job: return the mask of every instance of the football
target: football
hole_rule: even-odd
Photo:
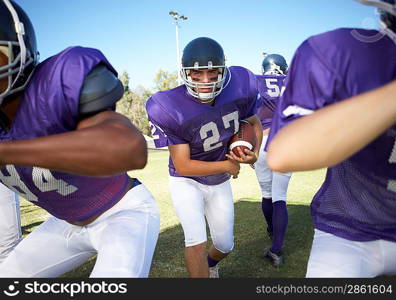
[[[229,140],[228,147],[229,145],[229,150],[233,152],[235,155],[239,157],[239,154],[237,149],[240,148],[243,152],[245,148],[246,149],[253,150],[256,145],[256,138],[254,130],[254,128],[248,121],[244,120],[243,119],[240,123],[239,131]]]

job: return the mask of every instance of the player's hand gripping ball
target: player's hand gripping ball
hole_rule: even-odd
[[[244,154],[244,149],[248,149],[252,151],[256,145],[256,138],[254,130],[254,128],[248,121],[244,120],[243,119],[240,123],[239,131],[230,139],[228,143],[229,149],[231,151],[237,156],[240,157],[237,149],[240,148]]]

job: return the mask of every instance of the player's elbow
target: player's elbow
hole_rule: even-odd
[[[177,173],[182,176],[194,176],[194,175],[189,165],[188,161],[176,161],[178,162],[174,162],[174,165]]]
[[[179,175],[184,176],[188,176],[189,174],[188,169],[183,166],[175,166],[176,171]]]
[[[121,168],[129,171],[131,170],[142,169],[146,166],[147,162],[147,158],[148,154],[146,141],[144,137],[136,128],[132,128],[124,125],[120,123],[112,124],[114,128],[112,138],[113,142],[108,144],[112,144],[114,148],[114,153],[119,153],[117,154],[119,164],[122,164]]]
[[[128,169],[131,170],[142,169],[146,166],[147,162],[148,153],[146,140],[145,140],[143,135],[139,134],[141,135],[137,135],[132,139],[130,140],[126,146],[126,151],[128,154],[126,155],[130,158],[129,160]]]
[[[277,172],[284,173],[290,172],[288,162],[280,153],[276,153],[270,150],[267,152],[267,161],[268,167],[272,170]]]

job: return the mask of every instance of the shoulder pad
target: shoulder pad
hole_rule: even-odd
[[[90,73],[85,77],[82,89],[80,94],[79,111],[80,115],[94,114],[107,109],[112,108],[117,101],[120,100],[124,92],[124,88],[120,80],[104,65],[100,64],[90,71]]]

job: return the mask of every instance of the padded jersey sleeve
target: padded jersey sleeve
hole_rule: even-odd
[[[63,122],[70,129],[75,128],[80,117],[79,108],[81,89],[84,83],[85,78],[97,65],[102,64],[117,77],[117,73],[104,56],[99,50],[91,48],[77,47],[71,47],[58,54],[51,62],[51,83],[48,89],[50,95],[46,101],[47,110],[54,122]]]
[[[183,144],[189,143],[178,134],[180,127],[176,122],[165,109],[161,106],[160,102],[157,98],[157,94],[155,94],[149,98],[146,104],[146,109],[148,116],[151,131],[154,142],[157,148],[165,147],[170,145]]]
[[[320,53],[311,46],[309,38],[298,48],[293,58],[285,83],[285,90],[283,94],[280,98],[274,114],[269,137],[267,144],[283,126],[300,117],[311,113],[314,111],[334,102],[336,87],[339,83],[338,76],[333,72],[333,68],[329,66],[325,57],[321,57]]]

